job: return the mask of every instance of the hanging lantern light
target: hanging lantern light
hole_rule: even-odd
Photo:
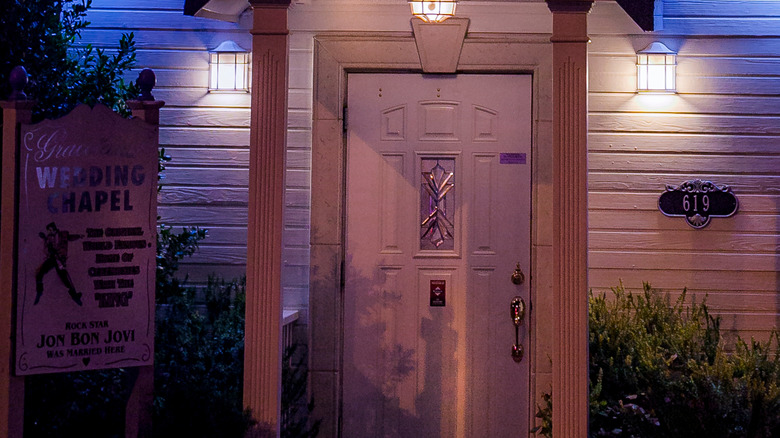
[[[210,63],[209,91],[249,92],[248,72],[249,62],[249,53],[233,41],[228,40],[221,43],[214,50],[210,51]]]
[[[442,0],[420,1],[414,0],[409,2],[413,16],[417,17],[428,23],[441,22],[455,15],[456,1],[452,0]]]
[[[641,92],[670,92],[672,93],[676,91],[676,53],[660,42],[653,42],[644,49],[637,53],[637,90]]]

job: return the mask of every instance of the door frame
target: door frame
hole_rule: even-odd
[[[312,418],[322,420],[319,436],[338,437],[341,414],[344,258],[345,220],[345,182],[346,132],[342,113],[347,99],[347,74],[360,72],[381,73],[403,72],[423,73],[414,37],[411,33],[352,32],[323,34],[314,36],[313,130],[312,144],[309,339],[310,394],[315,403]],[[457,68],[458,73],[532,74],[531,221],[531,271],[529,275],[530,299],[527,323],[529,328],[527,351],[530,363],[528,419],[533,422],[536,405],[542,392],[549,391],[552,381],[552,367],[548,358],[552,356],[553,326],[552,296],[553,292],[552,149],[553,140],[552,63],[552,45],[547,35],[469,33],[465,38]]]

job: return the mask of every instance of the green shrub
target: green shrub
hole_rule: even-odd
[[[251,411],[244,410],[242,402],[245,306],[245,278],[229,282],[209,277],[204,303],[196,302],[194,289],[182,287],[178,282],[179,291],[175,294],[170,284],[165,303],[158,307],[156,328],[154,434],[159,437],[184,436],[195,438],[241,438],[254,425],[261,436],[268,431],[251,418]],[[308,420],[312,405],[304,402],[307,391],[306,355],[301,346],[295,345],[285,350],[282,361],[281,435],[285,438],[311,438],[317,435],[319,422],[309,425]]]
[[[245,296],[245,280],[226,281],[210,278],[205,293],[205,306],[196,302],[194,289],[180,286],[177,294],[170,288],[163,304],[158,307],[156,323],[154,434],[161,437],[179,436],[196,437],[241,437],[253,423],[250,413],[244,410],[242,404]]]
[[[135,96],[138,91],[133,83],[125,84],[122,75],[135,64],[136,58],[132,33],[122,35],[116,51],[110,54],[101,49],[95,49],[90,45],[78,48],[77,43],[81,31],[89,25],[86,16],[92,0],[11,0],[3,3],[3,24],[0,28],[0,99],[6,99],[10,91],[8,78],[12,68],[18,65],[24,66],[30,77],[30,82],[25,91],[29,98],[38,100],[34,110],[34,121],[62,116],[81,102],[93,106],[100,101],[126,117],[131,113],[124,102]]]
[[[208,230],[197,227],[184,228],[178,233],[174,232],[172,227],[160,223],[157,238],[156,267],[156,294],[155,298],[157,304],[169,304],[170,300],[185,294],[186,289],[177,275],[181,260],[195,253],[199,247],[199,242],[207,237]]]
[[[25,412],[24,436],[28,438],[68,437],[103,438],[124,436],[125,406],[130,393],[131,385],[129,373],[124,369],[37,375],[25,377]]]
[[[780,436],[780,358],[778,332],[773,332],[767,343],[738,341],[734,353],[726,352],[720,338],[719,319],[711,316],[705,303],[686,305],[686,291],[674,301],[645,284],[642,293],[627,293],[621,285],[612,289],[613,296],[589,294],[590,404],[590,437],[666,437],[675,436],[719,438],[724,437],[768,438]],[[540,406],[537,414],[543,425],[550,425],[552,410],[550,395],[545,394],[545,406]],[[551,428],[540,427],[534,430],[545,436],[552,436]]]

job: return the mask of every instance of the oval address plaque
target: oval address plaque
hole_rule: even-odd
[[[694,228],[699,229],[706,227],[712,217],[728,217],[734,215],[738,208],[738,200],[732,192],[730,187],[725,185],[719,186],[709,181],[696,180],[684,181],[679,187],[667,185],[666,190],[659,198],[658,205],[659,209],[664,215],[672,217],[685,217],[687,223]]]

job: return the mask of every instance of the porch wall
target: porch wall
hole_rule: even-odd
[[[207,228],[209,233],[196,254],[182,263],[181,276],[187,275],[191,285],[202,285],[210,274],[217,274],[228,280],[245,274],[248,189],[250,97],[248,93],[226,94],[208,93],[208,51],[223,41],[231,39],[247,50],[251,49],[250,14],[244,14],[238,24],[182,15],[182,0],[95,0],[87,16],[91,24],[82,34],[81,45],[91,44],[96,48],[115,49],[122,32],[134,32],[137,50],[137,68],[127,74],[124,80],[133,82],[142,68],[153,68],[157,77],[157,85],[153,91],[154,97],[167,103],[160,113],[160,144],[173,159],[167,164],[159,199],[161,222],[180,230],[183,225]],[[309,170],[311,135],[311,79],[301,81],[305,73],[291,74],[287,204],[284,259],[285,307],[304,311],[308,303],[308,226]],[[311,70],[311,50],[293,48],[291,58],[297,67]]]
[[[590,285],[597,291],[605,290],[622,280],[627,289],[641,289],[643,280],[658,288],[678,294],[685,286],[700,302],[706,293],[710,308],[722,317],[722,326],[732,338],[737,329],[742,337],[767,338],[771,329],[780,325],[780,133],[780,3],[767,1],[714,1],[668,0],[664,1],[664,30],[650,33],[633,32],[626,35],[591,32],[589,79],[589,207]],[[658,212],[657,201],[665,186],[697,178],[731,186],[739,201],[739,212],[731,218],[714,218],[706,229],[694,230],[681,218],[669,218]],[[678,52],[678,94],[666,96],[636,95],[635,52],[658,40]]]
[[[217,272],[227,278],[242,275],[245,269],[248,186],[249,94],[208,94],[208,51],[224,40],[233,40],[246,49],[250,48],[249,23],[242,25],[182,15],[182,2],[175,0],[137,0],[118,2],[110,0],[95,0],[88,14],[91,24],[82,34],[81,43],[109,49],[115,48],[122,32],[134,32],[137,51],[137,68],[126,75],[126,81],[134,81],[142,68],[153,68],[158,82],[153,92],[155,98],[166,102],[160,113],[160,144],[173,159],[167,165],[159,198],[161,222],[180,230],[182,226],[200,226],[208,229],[209,237],[203,241],[198,252],[184,263],[181,274],[188,274],[191,283],[205,282],[208,273]]]
[[[643,34],[613,2],[597,2],[590,19],[590,207],[590,285],[598,291],[614,286],[621,278],[628,289],[639,289],[643,280],[658,288],[678,292],[685,286],[695,295],[709,294],[708,303],[724,318],[723,328],[762,338],[780,323],[780,258],[780,76],[780,4],[767,0],[724,1],[665,0],[663,30]],[[182,15],[179,0],[94,1],[82,42],[101,48],[114,48],[122,32],[135,32],[139,68],[126,76],[133,81],[142,67],[154,68],[158,78],[155,97],[167,102],[161,112],[160,143],[171,156],[159,201],[162,222],[175,226],[196,225],[208,228],[210,234],[194,257],[185,261],[182,270],[194,284],[202,283],[211,272],[230,279],[245,272],[247,204],[249,95],[207,93],[208,50],[228,38],[250,47],[249,22],[228,23]],[[355,14],[369,7],[341,2],[292,5],[291,28],[288,159],[283,286],[286,306],[305,311],[308,306],[311,127],[313,34],[330,31],[409,31],[408,15],[392,5],[375,4],[365,20],[357,20]],[[678,218],[667,218],[659,213],[655,204],[665,184],[678,184],[694,177],[732,186],[740,201],[740,212],[732,218],[716,219],[704,230],[693,230]],[[635,94],[635,52],[656,39],[678,51],[678,94],[663,99]],[[550,17],[543,3],[526,5],[522,19],[509,19],[506,14],[470,11],[467,3],[458,12],[472,18],[472,27],[544,33]]]
[[[597,2],[588,20],[591,38],[589,63],[590,101],[589,169],[590,285],[599,292],[622,280],[628,289],[639,289],[643,280],[659,288],[678,292],[685,286],[695,295],[709,294],[708,303],[724,318],[722,328],[765,339],[771,328],[780,326],[780,79],[780,2],[755,0],[664,1],[666,30],[644,34],[614,2]],[[154,68],[159,82],[153,95],[167,103],[161,111],[160,140],[172,158],[158,203],[164,224],[196,225],[208,228],[210,235],[193,258],[185,261],[182,271],[195,284],[204,282],[208,273],[217,272],[227,279],[245,273],[248,176],[249,94],[208,94],[208,50],[229,38],[250,49],[249,20],[236,24],[181,15],[182,0],[94,0],[82,42],[113,49],[123,31],[134,31],[138,49],[138,68],[125,78],[133,81],[142,67]],[[377,2],[370,4],[330,0],[309,0],[290,7],[290,50],[288,136],[283,282],[285,307],[303,310],[301,322],[308,322],[310,245],[313,58],[313,35],[336,32],[364,32],[411,33],[406,3]],[[666,184],[678,184],[693,177],[730,185],[740,200],[740,212],[732,218],[716,219],[704,230],[693,230],[680,218],[666,218],[657,209],[656,203]],[[511,14],[481,2],[462,2],[457,15],[471,18],[471,31],[550,35],[552,17],[544,2],[502,2]],[[663,105],[635,92],[635,52],[658,39],[678,51],[678,92]],[[534,368],[536,390],[549,388],[549,363],[544,359]]]

